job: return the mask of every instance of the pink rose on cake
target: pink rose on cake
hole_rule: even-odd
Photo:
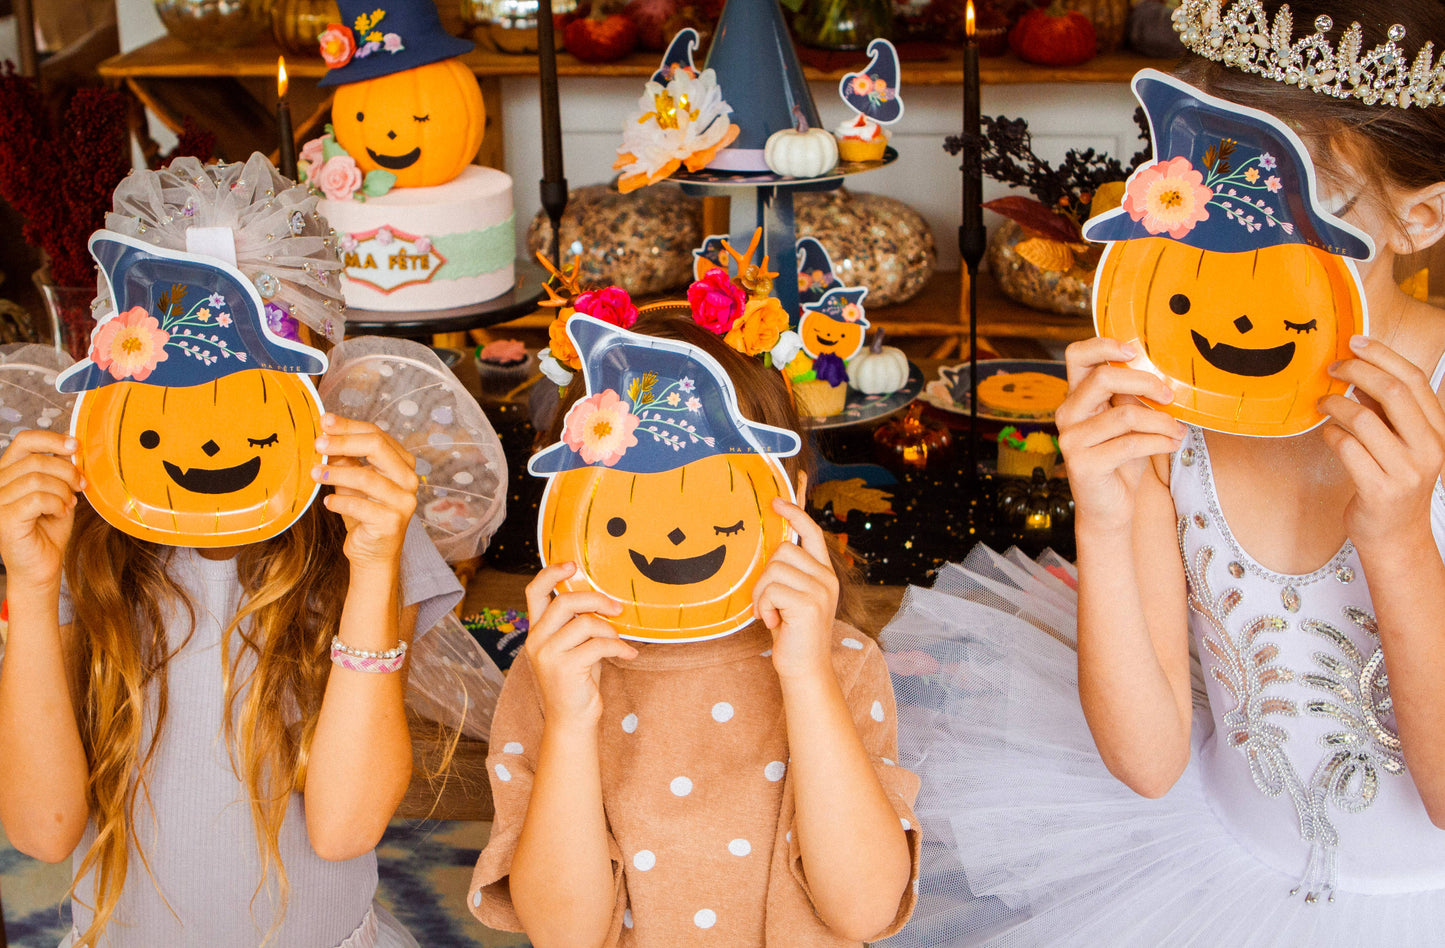
[[[350,200],[363,183],[363,175],[353,158],[347,155],[337,155],[326,161],[315,173],[314,182],[322,191],[327,198],[340,201]]]
[[[572,305],[576,312],[586,314],[625,329],[631,327],[637,319],[638,311],[625,290],[615,286],[611,286],[598,291],[591,291],[581,294]]]

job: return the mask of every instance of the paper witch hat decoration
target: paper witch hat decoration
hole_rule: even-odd
[[[474,48],[474,43],[451,35],[442,27],[436,4],[431,0],[336,0],[342,19],[322,36],[323,50],[327,49],[328,40],[340,43],[345,58],[327,55],[328,63],[341,59],[341,65],[333,65],[317,84],[322,87],[331,87],[378,78],[463,55]],[[330,35],[338,25],[345,36],[335,38]]]
[[[776,0],[726,0],[704,68],[713,70],[724,99],[733,108],[729,118],[740,130],[735,142],[718,153],[707,167],[724,171],[769,172],[763,153],[768,137],[778,130],[821,127],[819,115]]]
[[[805,305],[818,302],[829,289],[842,285],[835,275],[833,263],[826,249],[815,237],[803,237],[796,242],[798,273],[799,303]]]
[[[539,547],[544,564],[571,561],[579,567],[567,587],[597,590],[623,603],[624,613],[612,622],[624,637],[646,641],[696,641],[729,634],[752,621],[751,594],[759,574],[779,544],[793,537],[786,521],[772,510],[773,497],[795,497],[779,459],[796,453],[801,445],[796,433],[751,421],[741,415],[732,383],[720,364],[701,349],[678,341],[643,336],[584,315],[576,315],[565,326],[580,356],[587,393],[565,415],[562,440],[532,457],[528,472],[549,478],[538,516]]]
[[[887,39],[874,39],[868,46],[869,62],[863,70],[845,75],[839,82],[839,93],[845,103],[854,111],[880,125],[891,125],[903,118],[904,104],[900,94],[901,69],[896,48]]]
[[[689,26],[681,30],[674,36],[665,52],[660,68],[652,75],[651,80],[665,86],[679,69],[696,75],[698,71],[695,66],[693,53],[700,43],[699,33]]]
[[[1131,365],[1162,377],[1175,391],[1175,400],[1162,409],[1184,421],[1228,433],[1286,437],[1306,431],[1325,420],[1314,408],[1318,397],[1347,389],[1327,374],[1328,364],[1347,355],[1350,335],[1367,332],[1366,304],[1352,259],[1369,259],[1374,249],[1369,237],[1323,208],[1317,198],[1314,168],[1303,142],[1277,117],[1210,96],[1181,81],[1149,69],[1135,76],[1132,86],[1150,121],[1156,157],[1130,175],[1122,206],[1087,223],[1085,238],[1109,243],[1097,271],[1094,288],[1095,330],[1134,344],[1141,354]]]
[[[240,270],[217,255],[160,248],[111,231],[98,231],[89,243],[117,310],[102,316],[92,335],[88,357],[62,373],[55,383],[60,392],[79,392],[70,428],[80,445],[77,462],[87,477],[86,497],[99,514],[118,529],[145,540],[174,545],[217,547],[261,541],[284,531],[307,509],[317,490],[309,471],[324,459],[313,447],[319,432],[320,402],[308,376],[326,370],[326,358],[315,349],[280,337],[269,328],[258,289]],[[186,234],[191,247],[221,248],[231,236],[230,228],[191,228]]]

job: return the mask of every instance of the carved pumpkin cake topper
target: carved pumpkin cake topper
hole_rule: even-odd
[[[579,566],[567,588],[595,589],[623,603],[624,612],[611,622],[626,639],[661,642],[699,641],[729,634],[752,622],[752,591],[759,575],[779,543],[793,539],[791,528],[771,507],[773,497],[796,498],[779,458],[794,455],[801,445],[795,433],[744,419],[728,374],[709,354],[683,342],[640,335],[585,315],[575,315],[565,326],[581,358],[587,394],[566,413],[562,441],[536,454],[528,465],[529,473],[550,479],[538,513],[539,547],[544,564],[571,561]]]
[[[308,376],[324,372],[327,362],[321,352],[278,335],[269,327],[258,286],[234,265],[234,234],[228,227],[193,227],[186,232],[188,251],[168,250],[111,230],[96,231],[89,242],[115,310],[101,317],[92,335],[89,356],[60,374],[55,385],[63,393],[81,393],[72,413],[71,432],[80,444],[76,460],[87,478],[86,497],[102,518],[127,534],[162,544],[215,547],[257,542],[282,533],[308,508],[318,488],[309,471],[324,459],[313,447],[320,432],[320,402]]]
[[[1094,279],[1095,331],[1134,345],[1140,354],[1130,365],[1162,378],[1176,393],[1170,405],[1149,404],[1185,422],[1232,434],[1280,437],[1306,432],[1326,420],[1314,407],[1319,397],[1348,389],[1326,373],[1329,363],[1348,356],[1349,336],[1368,332],[1366,303],[1353,260],[1369,260],[1375,251],[1369,237],[1323,208],[1318,200],[1314,168],[1303,142],[1275,116],[1216,98],[1163,73],[1144,69],[1131,84],[1150,122],[1156,156],[1129,177],[1122,206],[1090,221],[1083,232],[1090,241],[1109,242]]]

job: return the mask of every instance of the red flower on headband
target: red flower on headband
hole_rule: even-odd
[[[625,329],[632,327],[638,316],[638,310],[632,302],[628,293],[619,287],[610,286],[601,290],[585,292],[578,297],[572,305],[575,312],[585,314]]]
[[[727,271],[721,267],[709,270],[689,287],[688,300],[695,322],[712,332],[721,335],[730,331],[738,318],[743,314],[747,300],[744,290],[731,280]]]

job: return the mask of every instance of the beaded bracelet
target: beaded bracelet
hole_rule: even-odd
[[[376,651],[355,649],[342,642],[338,636],[334,636],[331,645],[331,661],[336,665],[349,670],[370,673],[391,673],[400,669],[405,660],[408,646],[403,640],[390,650]]]

